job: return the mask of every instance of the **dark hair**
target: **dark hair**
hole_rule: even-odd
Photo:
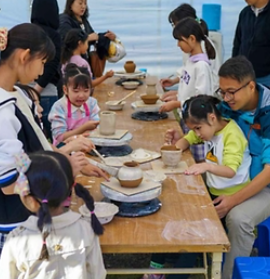
[[[55,47],[53,43],[42,28],[41,28],[35,24],[29,23],[23,23],[16,26],[9,30],[8,35],[7,46],[5,50],[1,52],[1,59],[0,63],[5,61],[13,54],[16,49],[25,49],[23,50],[29,49],[31,57],[40,57],[48,61],[53,59],[55,55]]]
[[[178,22],[187,17],[190,17],[196,20],[200,25],[203,31],[204,35],[208,36],[208,27],[206,23],[203,19],[198,18],[196,14],[196,10],[190,5],[186,3],[183,3],[175,9],[169,14],[168,19],[169,23],[176,25]]]
[[[16,86],[23,90],[30,99],[34,102],[38,100],[39,102],[40,100],[40,95],[38,91],[36,89],[31,86],[18,83],[16,83]]]
[[[216,105],[220,102],[220,100],[212,96],[206,95],[200,95],[192,97],[186,101],[185,102],[182,108],[182,116],[184,121],[186,122],[187,120],[191,122],[196,124],[201,122],[205,122],[209,124],[208,122],[208,118],[207,117],[209,113],[214,113],[219,120],[222,118],[221,114]]]
[[[72,83],[73,88],[76,88],[80,87],[84,88],[88,88],[92,89],[92,83],[90,74],[87,68],[85,67],[79,67],[75,64],[73,63],[69,63],[66,67],[64,73],[63,84],[67,86],[71,84]]]
[[[64,42],[62,49],[61,59],[61,63],[64,64],[70,60],[70,59],[73,55],[74,49],[75,51],[78,47],[79,42],[85,43],[88,39],[88,36],[83,30],[79,29],[73,29],[69,30],[65,37]]]
[[[257,80],[256,79],[255,73],[253,67],[251,63],[246,57],[242,56],[238,56],[231,58],[222,64],[219,70],[218,75],[221,77],[227,78],[231,78],[238,81],[238,82],[242,82],[248,78],[253,81]]]
[[[208,39],[208,37],[204,34],[202,29],[198,22],[194,19],[189,17],[187,17],[178,22],[176,26],[174,27],[173,32],[173,37],[176,39],[180,41],[184,38],[188,38],[189,36],[194,35],[197,41],[198,42],[205,41],[205,45],[207,54],[210,60],[211,59],[215,59],[216,55],[214,47],[212,45]]]
[[[92,214],[91,217],[91,224],[95,233],[99,235],[103,233],[103,228],[94,213],[94,201],[88,190],[78,183],[74,184],[73,174],[71,165],[67,157],[63,154],[51,151],[39,151],[41,152],[34,153],[29,156],[32,162],[29,169],[26,174],[29,182],[30,194],[40,202],[40,208],[38,214],[38,221],[37,225],[42,234],[43,244],[40,256],[40,260],[49,259],[48,250],[46,244],[46,239],[52,230],[52,218],[49,209],[58,208],[70,194],[72,188],[74,186],[76,195],[83,199],[87,207]]]
[[[66,4],[65,6],[64,13],[67,14],[72,17],[75,18],[75,16],[72,10],[71,11],[71,7],[75,0],[66,0]],[[86,4],[86,9],[84,14],[82,15],[82,19],[87,20],[87,19],[89,15],[89,12],[88,7]]]

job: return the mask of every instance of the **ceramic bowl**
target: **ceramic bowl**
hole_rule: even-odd
[[[155,104],[159,98],[159,96],[157,95],[142,95],[140,96],[142,100],[145,104]]]
[[[130,90],[135,89],[139,86],[139,82],[135,81],[124,81],[126,82],[122,82],[122,86],[126,89]]]
[[[119,104],[117,104],[116,106],[115,101],[109,101],[105,103],[107,107],[107,109],[114,111],[117,111],[122,110],[126,102],[124,101]]]
[[[161,154],[162,160],[165,166],[174,167],[176,167],[177,166],[181,159],[182,154],[182,150],[178,149],[177,148],[175,145],[166,145],[162,147],[161,148]]]
[[[139,166],[139,164],[133,161],[129,162],[125,162],[118,172],[118,177],[117,177],[121,186],[123,187],[130,188],[134,188],[139,186],[143,179],[143,173]]]
[[[110,222],[117,213],[118,213],[119,209],[117,206],[111,203],[101,202],[95,202],[95,213],[97,217],[101,224],[105,224]],[[84,216],[90,217],[91,214],[85,204],[79,208],[80,213]]]

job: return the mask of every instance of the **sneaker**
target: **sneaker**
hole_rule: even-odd
[[[165,275],[163,274],[144,274],[142,278],[141,276],[141,279],[165,279]]]

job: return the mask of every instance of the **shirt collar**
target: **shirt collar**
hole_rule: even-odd
[[[257,17],[265,8],[268,4],[266,4],[266,5],[260,8],[257,8],[252,5],[253,6],[250,6],[252,10],[256,16]]]
[[[52,217],[53,228],[57,230],[57,229],[61,229],[65,227],[69,226],[77,221],[81,218],[82,218],[82,215],[79,214],[70,210],[69,211],[60,215]],[[25,222],[20,225],[30,230],[34,230],[35,231],[39,230],[37,226],[37,222],[38,218],[37,216],[30,216]]]
[[[82,112],[86,112],[85,111],[84,105],[82,105],[79,107],[77,107],[72,104],[71,105],[71,112],[74,113],[79,110]],[[68,100],[66,96],[63,97],[66,98],[64,100],[67,107],[68,101]]]
[[[209,59],[207,55],[205,53],[201,53],[199,54],[193,55],[189,57],[189,60],[194,63],[200,61],[204,61],[208,63],[209,65],[211,64]]]

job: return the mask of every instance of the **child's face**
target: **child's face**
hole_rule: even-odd
[[[180,47],[183,52],[187,53],[191,53],[193,49],[193,41],[191,37],[191,36],[188,38],[186,38],[182,37],[180,41],[179,39],[177,44],[178,46],[179,47]]]
[[[209,124],[205,122],[196,123],[196,124],[187,120],[186,123],[189,129],[193,130],[198,137],[202,140],[204,141],[208,141],[212,139],[216,131],[215,132],[214,124],[213,126],[210,122]]]
[[[75,88],[71,85],[67,85],[69,86],[64,86],[63,89],[65,94],[69,99],[72,104],[77,107],[81,107],[88,99],[90,96],[90,87],[88,88],[83,88],[81,87]]]
[[[85,54],[87,52],[88,46],[88,41],[87,40],[84,42],[81,41],[79,42],[80,54]]]

